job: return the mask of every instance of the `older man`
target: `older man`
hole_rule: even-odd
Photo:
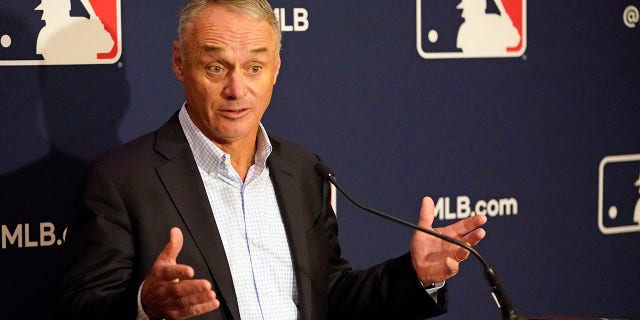
[[[77,214],[67,236],[69,255],[65,285],[60,305],[61,317],[84,319],[185,318],[212,319],[417,319],[442,314],[446,309],[446,288],[442,283],[457,273],[460,261],[469,255],[463,250],[420,233],[415,234],[411,243],[411,252],[365,270],[353,270],[340,254],[336,219],[329,203],[329,185],[314,172],[318,157],[295,145],[267,134],[260,121],[269,104],[280,67],[280,35],[277,21],[269,4],[263,0],[192,0],[183,5],[178,38],[173,47],[173,68],[178,79],[184,83],[186,101],[178,113],[156,131],[109,152],[96,161],[88,177]],[[484,237],[485,216],[476,216],[438,230],[474,245]],[[429,229],[433,220],[433,201],[425,197],[420,214],[420,225]]]

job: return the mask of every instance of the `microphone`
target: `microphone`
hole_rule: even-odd
[[[503,320],[527,320],[527,318],[519,315],[511,303],[502,284],[496,272],[485,260],[476,249],[466,243],[431,230],[422,227],[374,209],[364,206],[354,199],[339,185],[333,172],[325,165],[319,162],[314,168],[317,174],[322,178],[327,180],[331,183],[352,203],[356,206],[366,211],[386,219],[425,233],[445,241],[462,247],[471,253],[480,261],[484,268],[485,272],[485,276],[492,290],[492,295],[498,307],[501,311]]]

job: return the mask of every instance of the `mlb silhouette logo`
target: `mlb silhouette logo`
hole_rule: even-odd
[[[122,52],[121,13],[120,0],[36,0],[32,1],[16,0],[2,0],[0,7],[0,65],[68,65],[91,64],[110,64],[118,61]]]
[[[523,55],[526,49],[526,0],[416,0],[416,45],[419,55],[426,59],[484,58],[511,57],[519,57]]]
[[[640,154],[626,155],[608,156],[602,159],[599,168],[598,218],[598,224],[600,231],[604,234],[611,234],[635,232],[640,232]]]

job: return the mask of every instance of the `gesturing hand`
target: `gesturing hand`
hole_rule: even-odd
[[[419,278],[424,284],[431,283],[438,283],[450,278],[459,272],[459,264],[467,258],[469,254],[467,250],[454,244],[449,243],[437,238],[422,232],[416,231],[413,236],[411,243],[411,254],[413,266]],[[486,233],[485,230],[479,227],[486,223],[487,219],[485,215],[476,215],[457,222],[442,228],[433,229],[432,224],[434,220],[434,204],[432,198],[426,197],[423,199],[420,213],[419,226],[429,229],[459,240],[473,246],[485,237]]]
[[[192,267],[187,265],[177,264],[176,260],[182,248],[183,242],[183,236],[180,229],[175,227],[170,230],[170,237],[166,246],[158,256],[144,282],[141,291],[141,303],[146,314],[152,319],[156,318],[175,319],[184,319],[218,309],[220,305],[209,281],[202,279],[192,279],[195,273]]]

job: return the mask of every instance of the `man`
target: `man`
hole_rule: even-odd
[[[200,319],[417,319],[437,315],[446,311],[446,288],[442,283],[457,273],[460,262],[469,255],[464,250],[420,233],[414,235],[409,253],[363,271],[353,270],[340,255],[336,218],[329,204],[329,186],[313,169],[321,161],[314,155],[297,146],[267,134],[260,121],[269,104],[280,66],[280,35],[273,11],[265,0],[192,0],[183,5],[178,39],[173,46],[173,68],[178,79],[184,83],[186,102],[177,114],[158,130],[108,153],[95,162],[89,174],[78,212],[68,231],[67,244],[70,255],[60,306],[60,317],[67,319],[182,319],[192,317]],[[474,245],[484,237],[485,216],[477,216],[438,230]],[[425,197],[420,214],[420,226],[431,228],[434,208],[431,199]]]

